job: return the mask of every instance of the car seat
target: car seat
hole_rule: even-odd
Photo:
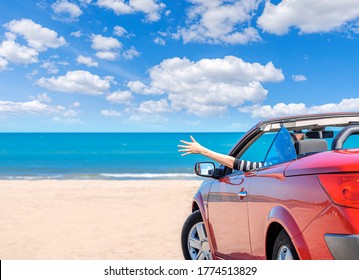
[[[322,139],[306,139],[304,140],[296,141],[295,146],[297,154],[298,155],[302,155],[310,153],[314,153],[328,150],[328,144],[326,140]]]

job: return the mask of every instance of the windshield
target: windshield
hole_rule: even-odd
[[[288,130],[284,127],[282,127],[278,132],[268,152],[264,161],[264,166],[272,165],[281,163],[293,160],[297,158],[296,151],[293,143],[292,138]]]

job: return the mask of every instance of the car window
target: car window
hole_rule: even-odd
[[[240,158],[242,160],[257,162],[264,162],[266,156],[277,133],[275,132],[267,132],[260,136],[243,154]]]
[[[284,127],[282,127],[278,132],[270,148],[264,161],[264,166],[272,165],[281,163],[296,159],[297,157],[296,151],[293,143],[292,138],[288,130]]]
[[[350,135],[344,143],[343,148],[344,149],[359,148],[359,135],[357,134],[352,134],[354,135]]]
[[[332,131],[333,133],[333,137],[327,137],[321,138],[319,139],[324,139],[327,143],[329,149],[331,149],[332,143],[337,134],[339,133],[342,128],[343,127],[333,127],[329,126],[324,128],[324,131]],[[306,137],[306,139],[315,139],[317,138]],[[304,130],[303,132],[305,133],[312,130]]]
[[[343,145],[343,149],[359,148],[359,135],[350,135]],[[330,150],[331,149],[333,140],[344,127],[333,127],[329,126],[324,128],[327,131],[333,131],[333,137],[329,138],[321,138],[323,139],[328,142],[327,143]],[[311,131],[309,130],[303,130],[302,132],[306,133],[307,131]],[[311,138],[306,138],[309,139]]]

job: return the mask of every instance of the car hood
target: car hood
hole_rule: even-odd
[[[290,163],[285,170],[284,175],[287,176],[294,176],[315,174],[328,173],[355,172],[359,172],[359,149],[349,149],[345,150],[339,150],[323,152],[310,155],[304,157],[296,160]]]

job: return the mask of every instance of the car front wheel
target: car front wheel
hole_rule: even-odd
[[[282,230],[277,237],[274,245],[272,257],[273,260],[298,260],[299,258],[297,253],[292,242],[291,241],[289,236],[286,232],[285,230]]]
[[[183,255],[186,260],[211,260],[212,258],[205,227],[201,214],[199,210],[197,210],[190,215],[185,222],[182,229],[181,239]]]

